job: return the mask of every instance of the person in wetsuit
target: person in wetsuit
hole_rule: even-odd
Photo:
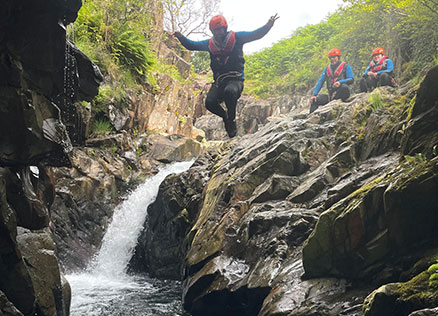
[[[361,92],[369,92],[373,90],[379,86],[390,86],[394,87],[398,85],[397,84],[393,77],[393,72],[394,68],[392,60],[385,55],[385,50],[381,47],[376,47],[372,52],[372,59],[368,66],[364,72],[361,79],[359,83]]]
[[[210,66],[213,72],[214,82],[208,92],[205,102],[206,108],[214,114],[219,116],[223,119],[226,131],[230,138],[234,137],[237,133],[236,118],[236,109],[237,101],[240,97],[244,87],[244,69],[243,44],[260,39],[267,34],[272,27],[274,23],[278,18],[277,14],[270,18],[265,25],[251,32],[238,32],[228,31],[228,25],[226,19],[221,15],[217,15],[212,18],[209,23],[209,27],[214,37],[209,39],[198,41],[190,40],[179,32],[174,32],[174,35],[186,49],[194,51],[208,51],[210,54]],[[223,100],[226,106],[226,110],[220,105]]]
[[[314,89],[313,94],[309,101],[310,105],[309,113],[314,112],[319,106],[324,105],[335,99],[340,99],[345,102],[350,97],[350,90],[349,85],[353,84],[354,78],[352,68],[344,60],[342,63],[340,59],[341,55],[341,51],[336,48],[329,51],[328,56],[330,60],[330,64],[323,70],[319,80]],[[325,80],[327,83],[328,94],[317,95],[322,87]]]

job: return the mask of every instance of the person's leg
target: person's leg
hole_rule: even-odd
[[[213,84],[210,89],[206,96],[205,105],[207,109],[208,110],[214,114],[221,117],[225,120],[227,119],[227,112],[221,107],[220,102],[220,91],[219,87],[214,84]]]
[[[225,122],[225,128],[230,138],[236,136],[237,132],[237,128],[235,120],[237,102],[240,96],[243,89],[243,81],[239,80],[231,80],[225,84],[223,95],[223,98],[227,108],[228,118]]]
[[[234,120],[236,115],[236,108],[237,102],[240,97],[243,90],[244,84],[243,86],[243,81],[239,80],[230,80],[230,81],[226,83],[224,89],[223,94],[223,98],[227,108],[228,116],[229,120]]]
[[[350,91],[349,86],[345,84],[341,84],[336,91],[335,99],[340,99],[345,102],[350,96]]]
[[[368,89],[370,92],[374,90],[377,86],[378,79],[370,76],[369,75],[366,79],[366,82]]]
[[[392,81],[392,77],[387,73],[381,73],[378,78],[378,82],[379,86],[393,86]]]
[[[328,95],[324,94],[320,94],[322,95],[318,95],[315,101],[311,104],[309,112],[310,113],[314,112],[319,106],[324,105],[328,103],[329,103],[329,99]]]
[[[365,78],[361,78],[359,84],[360,88],[360,92],[366,92],[368,91],[367,82]]]

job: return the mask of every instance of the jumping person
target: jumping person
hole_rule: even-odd
[[[310,109],[309,114],[316,110],[319,106],[324,105],[335,99],[340,99],[345,102],[350,96],[350,89],[348,85],[352,84],[354,80],[353,72],[351,66],[344,62],[340,62],[341,52],[339,49],[335,48],[329,51],[328,56],[330,60],[330,64],[324,69],[314,89],[313,94],[309,101],[310,105]],[[325,80],[327,83],[328,95],[324,94],[317,96]]]
[[[372,55],[372,59],[370,63],[363,74],[363,77],[360,81],[360,92],[366,92],[374,90],[377,86],[396,86],[397,84],[392,76],[394,67],[391,59],[384,55],[386,53],[382,47],[378,47],[373,50]]]
[[[210,66],[213,72],[214,81],[207,95],[205,102],[206,108],[214,114],[219,116],[223,119],[226,131],[230,138],[236,136],[237,130],[235,119],[237,101],[240,97],[244,87],[244,69],[243,44],[260,39],[267,34],[272,27],[274,23],[278,18],[277,14],[270,18],[265,25],[251,32],[238,32],[228,31],[228,25],[226,19],[221,15],[217,15],[212,18],[209,23],[209,28],[213,35],[212,38],[200,41],[193,41],[185,37],[179,32],[173,33],[187,50],[208,51],[211,59]],[[220,104],[224,100],[227,110],[225,110]]]

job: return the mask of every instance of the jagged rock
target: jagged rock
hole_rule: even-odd
[[[75,59],[77,67],[78,77],[78,99],[81,100],[90,101],[98,94],[98,90],[101,82],[103,81],[103,77],[98,66],[93,63],[90,59],[71,42],[67,40],[67,45],[69,45],[68,51]]]
[[[0,108],[3,114],[0,118],[0,142],[2,145],[0,152],[0,164],[12,166],[15,165],[35,165],[39,163],[56,166],[64,166],[69,165],[69,160],[65,153],[71,151],[72,145],[64,127],[59,119],[59,109],[45,97],[36,93],[20,91],[7,87],[0,87]]]
[[[8,299],[2,291],[0,291],[0,312],[2,315],[9,316],[23,316],[23,315]]]
[[[404,283],[392,283],[384,285],[379,288],[366,297],[363,306],[363,310],[364,316],[383,316],[390,315],[405,316],[412,315],[411,313],[418,310],[426,308],[434,307],[438,305],[438,290],[428,286],[429,275],[426,270],[409,281]],[[413,313],[413,315],[423,315],[420,311],[419,313]]]
[[[438,119],[438,91],[436,88],[436,83],[438,79],[438,67],[433,67],[427,74],[418,91],[416,101],[411,114],[412,119],[408,123],[406,129],[405,129],[401,148],[401,152],[406,155],[414,155],[418,153],[422,153],[428,157],[435,156],[438,151],[438,134],[436,126],[433,122]]]
[[[115,206],[120,200],[121,194],[136,183],[134,176],[124,159],[115,159],[112,154],[102,149],[90,149],[86,150],[75,149],[72,156],[73,168],[69,169],[65,168],[54,169],[54,175],[56,179],[56,197],[52,207],[52,218],[55,228],[55,234],[54,239],[56,243],[58,255],[62,261],[64,268],[74,269],[79,267],[83,268],[98,248]]]
[[[14,211],[8,203],[6,195],[7,195],[6,180],[3,173],[0,177],[0,233],[2,237],[2,246],[0,249],[1,258],[0,263],[0,289],[15,306],[24,314],[31,314],[34,310],[35,293],[30,276],[22,258],[21,253],[16,244],[17,228],[16,216]]]
[[[43,315],[67,315],[69,311],[62,308],[65,306],[64,300],[70,297],[63,297],[63,288],[61,281],[60,272],[57,259],[55,255],[55,245],[50,233],[42,231],[34,232],[22,228],[18,228],[17,241],[18,246],[23,256],[27,269],[32,280],[32,285],[35,291],[35,295],[37,307]]]
[[[407,316],[436,316],[438,313],[438,306],[437,308],[429,309],[425,309],[413,312]]]
[[[181,279],[182,262],[187,250],[184,240],[186,235],[198,213],[202,190],[205,186],[209,178],[209,168],[210,162],[213,158],[211,153],[198,159],[191,168],[189,172],[186,172],[179,176],[168,176],[160,187],[158,195],[154,203],[149,206],[148,211],[148,218],[145,224],[145,229],[140,236],[133,256],[129,265],[131,270],[142,272],[146,272],[155,277],[177,279]]]
[[[200,117],[196,119],[194,126],[198,129],[202,130],[205,134],[206,140],[224,140],[228,138],[224,125],[222,118],[212,114],[207,114]],[[239,120],[235,121],[238,127],[240,124]]]
[[[369,276],[379,266],[384,265],[384,259],[396,253],[403,253],[418,245],[433,239],[435,227],[431,222],[435,221],[437,212],[436,205],[437,200],[436,191],[438,180],[434,170],[438,167],[438,157],[429,162],[412,166],[412,173],[406,174],[407,165],[402,165],[390,172],[381,176],[375,180],[336,204],[322,214],[314,231],[307,241],[303,251],[303,262],[307,274],[312,277],[328,275],[347,276],[353,278]]]
[[[360,315],[361,302],[370,290],[369,286],[356,288],[343,278],[368,278],[370,282],[380,283],[400,277],[405,268],[429,246],[419,247],[422,242],[436,243],[431,222],[436,222],[436,179],[437,158],[427,162],[418,157],[407,162],[400,162],[400,155],[397,151],[400,143],[402,126],[408,102],[395,89],[382,87],[374,91],[379,94],[385,106],[376,109],[371,102],[369,94],[354,95],[348,102],[333,101],[311,114],[301,113],[307,106],[287,107],[295,116],[271,118],[253,134],[232,139],[209,167],[212,172],[204,188],[197,218],[192,222],[185,220],[185,229],[192,225],[184,240],[184,246],[188,246],[183,266],[184,289],[183,300],[185,308],[194,315],[221,315],[225,309],[227,315],[351,315]],[[153,226],[146,225],[144,240],[160,231],[158,227],[172,227],[172,220],[185,212],[182,206],[176,207],[172,215],[160,216],[159,212],[174,205],[164,193],[159,194],[160,206],[148,215],[158,219]],[[217,125],[207,123],[206,136],[223,128],[221,118],[205,115],[197,120],[197,125],[207,118],[216,120]],[[154,251],[154,260],[163,262],[167,252],[160,258],[160,251]],[[153,274],[161,269],[149,264],[149,272]],[[418,253],[403,257],[412,248],[418,248]],[[311,279],[307,278],[335,276],[342,279]],[[175,263],[171,268],[177,276],[180,265]],[[300,260],[304,252],[303,266]]]
[[[202,148],[200,143],[189,138],[181,135],[171,135],[167,136],[159,135],[152,135],[148,140],[148,154],[155,160],[167,163],[169,162],[182,161],[190,159],[196,157],[200,154]]]

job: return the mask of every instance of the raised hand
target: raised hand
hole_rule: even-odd
[[[271,27],[272,27],[274,23],[279,17],[277,13],[276,14],[270,17],[268,21],[268,25]]]
[[[172,33],[172,35],[178,38],[182,37],[182,34],[178,31],[176,31]]]

